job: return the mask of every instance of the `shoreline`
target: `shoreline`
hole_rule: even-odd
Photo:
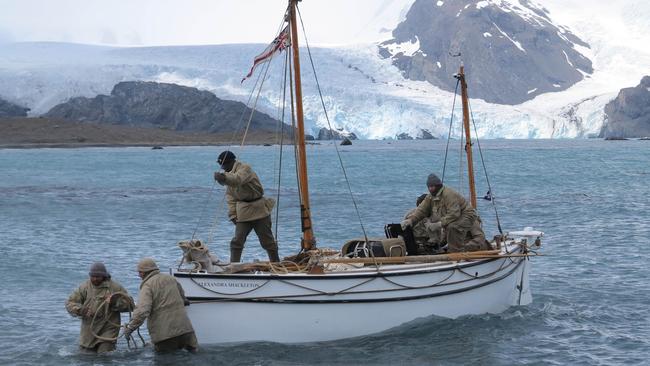
[[[0,149],[68,148],[111,147],[147,147],[198,146],[227,146],[240,144],[243,134],[223,133],[211,133],[196,131],[181,132],[153,127],[145,127],[70,121],[37,117],[36,118],[14,117],[12,118],[0,118]],[[245,145],[255,145],[276,144],[279,136],[273,131],[248,131]]]

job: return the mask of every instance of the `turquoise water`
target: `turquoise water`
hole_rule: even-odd
[[[531,279],[534,302],[530,306],[512,308],[504,314],[468,317],[456,320],[422,319],[382,334],[321,344],[289,345],[262,343],[203,347],[198,355],[178,354],[155,356],[150,347],[130,352],[123,341],[111,356],[90,356],[77,354],[78,321],[65,313],[64,302],[73,289],[87,277],[88,266],[95,260],[103,260],[115,279],[135,295],[140,281],[133,267],[142,256],[153,256],[164,269],[175,265],[181,256],[175,242],[193,236],[212,239],[209,246],[218,256],[226,258],[233,227],[226,221],[222,187],[213,185],[212,176],[219,147],[184,147],[155,150],[144,148],[111,148],[0,150],[0,297],[0,363],[70,365],[111,364],[239,364],[243,365],[358,364],[484,364],[488,365],[541,364],[576,365],[649,364],[650,344],[650,276],[648,246],[650,242],[650,141],[550,140],[518,141],[494,140],[481,142],[503,228],[514,231],[529,225],[546,233],[543,251],[549,256],[534,258]],[[369,236],[382,236],[384,223],[397,222],[425,189],[426,176],[432,171],[441,172],[445,141],[361,141],[340,149],[363,225]],[[321,246],[338,247],[347,239],[364,235],[332,144],[309,146],[312,202],[315,232]],[[281,179],[280,215],[275,222],[282,256],[295,253],[299,246],[294,165],[285,162]],[[257,170],[270,196],[278,193],[278,147],[253,146],[233,150]],[[495,234],[494,215],[490,201],[478,200],[487,235]],[[445,183],[458,188],[458,151],[451,155]],[[245,259],[265,258],[253,234],[245,250]],[[488,190],[480,166],[476,169],[480,197]],[[286,148],[285,157],[292,157],[293,151]]]

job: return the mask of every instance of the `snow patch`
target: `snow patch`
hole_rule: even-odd
[[[492,37],[492,34],[488,32],[484,32],[483,35],[485,38]]]
[[[562,51],[568,64],[572,67],[574,67],[573,63],[570,60],[567,54],[563,49]]]
[[[515,46],[523,52],[526,53],[526,51],[521,45],[518,41],[516,41],[509,36],[509,35],[504,32],[494,23],[492,23],[500,33],[513,43]]]
[[[533,92],[537,91],[538,88],[534,88],[534,89],[529,90],[528,89],[527,94],[535,93]]]
[[[476,3],[476,9],[481,9],[486,7],[489,6],[489,2],[487,1],[480,1]]]
[[[419,40],[417,36],[415,36],[415,42],[410,41],[401,43],[391,44],[387,45],[386,47],[391,54],[392,55],[396,55],[402,53],[403,55],[411,57],[420,49],[420,44]]]
[[[561,86],[560,84],[553,84],[553,87],[558,88],[562,87]]]
[[[436,63],[438,68],[441,68],[441,64],[439,61]]]
[[[437,1],[436,5],[439,7],[442,7],[440,6],[444,5],[444,1]]]

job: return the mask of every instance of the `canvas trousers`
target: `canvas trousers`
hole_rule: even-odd
[[[278,248],[272,230],[272,224],[270,215],[266,216],[266,217],[256,220],[244,222],[236,222],[235,234],[230,243],[230,247],[231,251],[242,251],[248,235],[254,230],[262,247],[268,251],[273,251],[277,252]]]
[[[91,353],[102,353],[111,352],[115,350],[116,348],[116,343],[114,342],[100,342],[95,345],[95,347],[89,348],[81,346],[80,345],[80,349],[84,352]]]
[[[460,252],[484,250],[487,249],[487,244],[484,233],[480,227],[480,222],[473,215],[469,216],[461,216],[461,218],[449,224],[445,229],[448,247],[448,252]]]
[[[191,352],[196,352],[198,349],[198,344],[197,339],[194,332],[190,332],[184,334],[155,343],[154,346],[156,352],[172,352],[178,350],[184,349]]]

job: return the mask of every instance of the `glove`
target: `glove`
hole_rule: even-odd
[[[91,319],[94,317],[95,313],[90,307],[86,307],[81,309],[81,316],[82,318]]]
[[[214,179],[221,185],[223,185],[225,181],[225,174],[219,172],[215,172],[214,175]]]
[[[229,220],[235,225],[237,224],[237,221],[236,217],[234,217]]]
[[[406,230],[408,228],[412,226],[412,223],[410,219],[404,219],[400,224],[402,230]]]
[[[432,223],[425,223],[425,226],[427,230],[432,231],[432,232],[437,231],[442,228],[442,225],[440,221]]]
[[[128,327],[128,325],[125,325],[124,327],[125,329],[123,334],[126,339],[131,338],[131,333],[132,335],[133,330]]]

